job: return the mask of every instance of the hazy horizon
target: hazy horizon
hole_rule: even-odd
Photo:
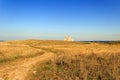
[[[51,40],[63,40],[65,36],[69,36],[68,35],[72,36],[75,41],[92,40],[120,40],[120,0],[0,0],[0,40],[17,40],[32,39]]]

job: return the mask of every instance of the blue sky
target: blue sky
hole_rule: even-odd
[[[69,35],[73,37],[76,40],[120,40],[120,0],[0,0],[0,39],[2,40],[31,39],[41,39],[58,40],[62,40],[65,36]]]

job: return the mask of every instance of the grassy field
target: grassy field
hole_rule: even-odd
[[[22,44],[20,40],[20,42],[18,41],[14,41],[12,42],[0,42],[0,63],[7,62],[7,61],[11,61],[21,58],[27,58],[39,55],[44,53],[41,49],[37,49],[29,46],[22,42]]]
[[[2,63],[10,60],[13,61],[20,58],[27,58],[36,56],[40,54],[44,54],[44,52],[50,52],[55,54],[55,57],[41,64],[41,62],[39,65],[39,63],[31,69],[25,79],[26,80],[120,80],[120,43],[118,42],[103,43],[91,42],[71,42],[63,41],[45,40],[25,40],[21,41],[16,41],[0,42],[0,64],[2,61]]]

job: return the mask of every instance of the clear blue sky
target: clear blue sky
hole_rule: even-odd
[[[75,40],[120,40],[120,0],[0,0],[0,39],[2,40],[31,39],[50,39],[61,40],[65,37],[64,36],[68,35],[72,36]]]

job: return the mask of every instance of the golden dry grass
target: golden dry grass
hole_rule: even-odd
[[[51,52],[55,54],[56,56],[55,58],[51,60],[46,63],[36,65],[33,69],[34,70],[30,72],[26,78],[26,80],[120,80],[120,43],[109,43],[111,44],[105,43],[98,43],[92,42],[88,43],[84,42],[70,42],[64,41],[46,40],[24,40],[22,41],[16,41],[0,42],[0,61],[3,62],[9,59],[11,59],[19,57],[23,57],[32,56],[40,53],[43,51],[47,52]]]
[[[33,77],[26,79],[29,80],[119,80],[120,78],[120,46],[119,42],[118,44],[96,43],[92,42],[92,43],[77,42],[73,42],[55,41],[31,41],[31,44],[29,44],[33,47],[40,48],[46,50],[46,51],[55,53],[58,56],[51,61],[46,62],[48,63],[38,65],[32,70],[36,71],[36,73],[32,73],[27,76],[31,76],[30,75]],[[33,42],[35,43],[32,43]]]
[[[12,60],[19,58],[25,58],[35,56],[43,53],[44,52],[40,49],[37,49],[29,46],[25,44],[21,44],[16,42],[0,42],[0,62],[4,62]]]

